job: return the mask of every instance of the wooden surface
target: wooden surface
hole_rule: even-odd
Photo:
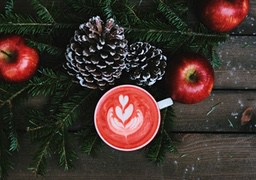
[[[75,164],[75,169],[66,172],[56,166],[54,159],[50,160],[47,174],[45,178],[40,177],[36,177],[27,170],[32,157],[33,149],[27,136],[23,135],[21,138],[21,150],[15,156],[15,162],[14,169],[10,171],[9,179],[94,179],[98,180],[107,179],[154,179],[158,180],[173,179],[196,179],[200,180],[205,179],[256,179],[256,121],[255,117],[247,124],[242,126],[240,121],[242,112],[248,107],[252,107],[256,114],[256,25],[255,21],[256,15],[256,0],[251,0],[251,10],[245,21],[232,33],[228,41],[218,47],[218,52],[222,60],[222,66],[214,72],[216,77],[214,89],[211,96],[206,100],[195,105],[186,105],[175,103],[174,107],[176,116],[173,133],[180,141],[177,146],[178,153],[172,154],[168,154],[163,165],[157,166],[147,161],[144,155],[143,151],[139,151],[126,153],[117,151],[105,146],[98,157],[93,158],[83,154],[79,154],[79,158]]]

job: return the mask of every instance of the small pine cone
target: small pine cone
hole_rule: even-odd
[[[107,20],[105,24],[98,15],[89,19],[89,21],[80,25],[78,30],[76,30],[66,50],[66,57],[67,61],[64,66],[64,67],[70,75],[75,77],[75,79],[79,82],[81,86],[93,89],[99,89],[103,90],[109,85],[113,85],[116,78],[120,78],[122,72],[125,68],[125,60],[127,53],[127,41],[124,35],[124,29],[115,24],[114,19]]]
[[[126,60],[126,70],[129,72],[131,80],[135,80],[138,85],[146,86],[150,86],[154,84],[157,80],[161,80],[163,76],[165,73],[165,69],[167,65],[167,60],[166,56],[162,55],[162,50],[150,45],[149,43],[143,42],[138,42],[131,44],[129,47],[128,54]]]

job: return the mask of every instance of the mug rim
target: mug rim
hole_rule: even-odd
[[[94,125],[96,129],[97,133],[104,142],[105,143],[109,146],[117,150],[124,151],[134,151],[142,148],[149,144],[155,137],[159,130],[161,122],[161,115],[160,110],[158,106],[157,102],[155,99],[149,92],[142,88],[136,85],[126,84],[122,85],[119,85],[114,87],[110,89],[106,92],[103,95],[98,101],[94,111]],[[120,88],[124,88],[122,87],[131,87],[139,90],[146,94],[153,102],[153,103],[155,106],[156,107],[158,120],[157,121],[157,126],[152,136],[144,143],[139,146],[132,148],[123,148],[117,147],[108,142],[101,134],[100,130],[98,128],[96,117],[99,107],[101,104],[101,102],[104,98],[105,97],[113,91]]]

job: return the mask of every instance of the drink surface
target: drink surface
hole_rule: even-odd
[[[147,92],[141,88],[136,86],[128,85],[121,85],[123,86],[118,86],[112,89],[102,96],[102,97],[98,103],[95,112],[95,125],[98,133],[105,143],[116,149],[120,150],[129,151],[138,149],[143,147],[147,144],[153,139],[157,132],[159,128],[160,122],[160,114],[159,109],[153,97]]]

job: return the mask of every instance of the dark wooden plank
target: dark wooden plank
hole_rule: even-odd
[[[196,134],[186,134],[183,138],[182,144],[179,146],[179,150],[180,156],[175,158],[177,166],[176,169],[177,174],[182,174],[182,179],[250,179],[255,179],[255,172],[254,168],[256,159],[254,155],[255,143],[255,135],[224,135],[218,134],[214,135],[212,134],[208,135]],[[179,178],[179,175],[175,175],[172,176]],[[165,172],[168,170],[162,170]],[[169,157],[172,158],[171,154]]]
[[[213,91],[209,98],[197,104],[191,105],[184,105],[176,102],[174,106],[176,118],[174,124],[174,131],[179,132],[202,132],[200,131],[207,132],[256,132],[256,119],[254,118],[247,124],[242,126],[240,120],[242,112],[248,107],[252,107],[255,111],[256,105],[256,91]]]
[[[224,43],[218,47],[218,53],[221,60],[221,64],[220,68],[216,69],[215,74],[215,89],[256,89],[256,50],[255,52],[256,46],[256,36],[246,36],[242,37],[240,36],[231,37]]]
[[[162,179],[244,179],[254,179],[256,176],[255,166],[256,162],[256,144],[255,135],[245,135],[197,134],[182,134],[180,137],[181,143],[177,146],[178,150],[178,153],[172,154],[167,154],[165,162],[159,166],[154,165],[145,158],[143,151],[127,152],[120,152],[104,146],[98,157],[92,158],[79,153],[79,159],[75,163],[75,169],[68,171],[64,171],[60,168],[57,168],[55,164],[54,159],[49,161],[49,168],[45,179],[92,179],[96,180],[113,179],[136,179],[140,180],[145,179],[153,179],[157,180]],[[42,179],[40,178],[35,178],[27,168],[30,161],[33,150],[27,138],[23,136],[21,144],[22,148],[15,158],[15,164],[14,168],[10,173],[9,179]],[[78,147],[73,146],[77,151]]]

